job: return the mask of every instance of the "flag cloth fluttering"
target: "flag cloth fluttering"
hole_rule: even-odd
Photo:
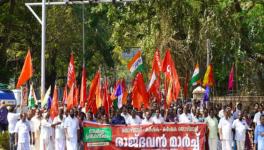
[[[65,85],[63,93],[63,97],[62,102],[63,105],[67,104],[67,95],[68,97],[67,92],[67,85]]]
[[[122,106],[122,101],[123,93],[121,84],[119,83],[116,90],[115,96],[116,96],[118,100],[117,103],[118,108],[121,108]]]
[[[100,72],[98,71],[95,75],[91,83],[88,97],[88,103],[86,109],[87,113],[89,109],[92,110],[93,113],[95,114],[97,111],[96,96],[96,94],[95,94],[97,90],[98,86],[97,88],[99,81],[100,83]]]
[[[137,73],[137,74],[134,81],[133,85],[132,94],[133,106],[139,110],[141,107],[142,103],[143,103],[145,108],[148,108],[149,106],[149,102],[148,100],[149,96],[146,89],[144,82],[143,76],[142,73]]]
[[[85,105],[87,95],[86,97],[86,72],[85,67],[83,64],[82,76],[81,87],[80,91],[81,89],[80,94],[80,107],[82,107],[82,109]]]
[[[76,81],[75,76],[75,70],[74,63],[74,59],[73,52],[70,57],[70,60],[68,68],[67,83],[67,85],[70,89],[75,82]]]
[[[206,89],[204,94],[203,101],[205,102],[209,101],[210,95],[210,86],[206,86]]]
[[[203,85],[204,87],[208,86],[212,87],[214,85],[213,72],[213,68],[212,64],[211,64],[207,66],[207,68],[206,72],[204,76]]]
[[[41,106],[42,108],[49,103],[48,102],[50,96],[51,90],[51,85],[46,92],[44,98],[42,99]],[[47,105],[47,107],[48,107],[48,106]]]
[[[59,114],[58,105],[59,107],[58,102],[58,89],[56,85],[55,85],[53,94],[51,107],[50,110],[50,116],[52,120]]]
[[[134,56],[130,62],[129,62],[127,66],[130,71],[132,75],[134,75],[139,71],[143,71],[143,61],[141,55],[142,53],[140,49]]]
[[[189,85],[188,87],[189,80],[189,76],[188,71],[186,74],[184,88],[184,99],[186,100],[188,96],[188,89]]]
[[[234,74],[234,65],[233,65],[230,71],[228,85],[228,91],[232,90],[233,88]]]
[[[74,94],[73,105],[73,106],[77,107],[79,103],[79,90],[78,86],[75,86]]]
[[[67,110],[70,110],[74,105],[74,94],[75,88],[73,87],[75,87],[73,83],[70,89],[69,93],[67,97]]]
[[[160,91],[160,74],[161,70],[160,55],[159,50],[157,49],[154,54],[153,60],[152,62],[152,66],[151,77],[148,87],[148,91],[150,95],[153,94],[159,102],[161,98],[161,95],[159,91]]]
[[[108,92],[108,82],[106,78],[103,86],[103,105],[105,109],[106,114],[109,118],[110,115],[110,111],[109,113],[110,104],[109,102],[110,100],[110,96]]]
[[[37,101],[33,86],[33,84],[30,85],[30,90],[28,98],[28,108],[30,108],[31,109],[35,107],[35,104],[37,104]]]
[[[177,99],[180,91],[180,84],[176,68],[175,67],[174,63],[171,57],[170,51],[168,50],[167,49],[162,65],[162,70],[165,74],[165,85],[169,85],[169,88],[164,90],[168,93],[167,94],[166,99],[167,105],[170,105],[172,101]]]
[[[193,86],[200,84],[201,80],[200,82],[199,69],[199,64],[196,64],[195,67],[192,77],[190,81],[190,84]]]
[[[18,81],[16,87],[17,88],[18,88],[26,82],[32,77],[33,73],[33,68],[31,56],[30,50],[28,50],[24,63],[20,76],[19,75]]]

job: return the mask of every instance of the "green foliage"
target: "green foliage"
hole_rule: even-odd
[[[264,8],[263,3],[257,1],[243,0],[224,0],[220,1],[212,0],[204,0],[200,1],[196,0],[148,0],[122,4],[103,4],[75,5],[48,7],[47,12],[48,16],[47,23],[46,68],[47,87],[55,81],[61,86],[65,85],[70,53],[74,53],[78,81],[80,82],[81,76],[81,68],[84,57],[89,81],[90,81],[99,67],[103,75],[107,75],[111,80],[122,78],[129,80],[133,78],[130,74],[126,66],[129,60],[123,57],[122,53],[126,50],[132,47],[137,47],[142,48],[144,65],[150,71],[153,55],[156,48],[160,49],[162,57],[165,53],[166,49],[170,48],[179,76],[183,79],[187,71],[192,74],[195,62],[200,64],[201,76],[205,72],[206,66],[206,41],[210,38],[212,54],[211,62],[214,67],[214,74],[216,82],[215,91],[217,95],[223,95],[227,94],[228,75],[232,65],[235,64],[235,94],[240,95],[263,95],[264,81],[264,70],[263,66],[264,60]],[[40,85],[40,71],[41,27],[24,5],[22,1],[15,1],[15,3],[0,3],[0,66],[0,82],[7,83],[11,81],[15,82],[19,74],[22,67],[23,59],[29,47],[32,52],[35,72],[32,80],[36,85]],[[85,47],[85,52],[83,56],[82,48],[82,13],[84,7]],[[40,14],[40,8],[35,8],[38,13]],[[182,87],[185,80],[181,80]],[[145,73],[146,77],[151,75]]]
[[[9,136],[8,132],[3,132],[5,133],[0,133],[0,149],[7,150],[9,150]]]

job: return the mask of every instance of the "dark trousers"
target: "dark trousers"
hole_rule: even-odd
[[[9,144],[10,150],[16,150],[15,139],[15,133],[10,133],[9,136]]]

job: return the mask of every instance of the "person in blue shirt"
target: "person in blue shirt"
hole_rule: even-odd
[[[256,126],[255,131],[254,141],[255,145],[255,150],[264,150],[264,115],[262,114],[260,118],[260,122],[261,122],[260,124]]]
[[[111,124],[114,125],[119,125],[124,124],[125,125],[126,124],[125,119],[122,115],[121,117],[121,109],[118,109],[115,116],[112,118]]]

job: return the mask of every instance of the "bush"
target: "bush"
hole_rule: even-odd
[[[9,136],[8,132],[4,132],[6,133],[0,133],[0,150],[9,150]]]

